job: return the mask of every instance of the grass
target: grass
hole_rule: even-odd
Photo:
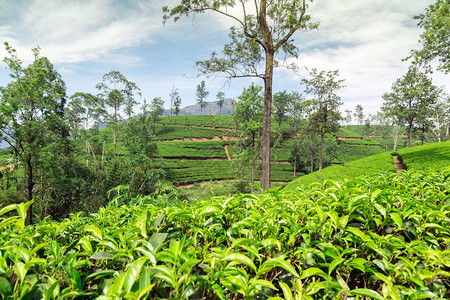
[[[182,141],[178,142],[156,142],[158,149],[160,155],[165,158],[192,158],[215,159],[227,159],[227,157],[224,148],[223,142],[219,141],[190,142],[186,141]]]
[[[340,180],[353,178],[359,176],[367,175],[386,172],[393,173],[397,171],[394,166],[392,157],[390,153],[381,153],[375,155],[349,162],[342,165],[329,166],[320,172],[317,171],[301,177],[286,185],[285,189],[294,189],[300,186],[305,186],[315,182],[320,182],[326,179]],[[410,168],[419,170],[426,169],[437,170],[443,167],[450,165],[450,141],[437,143],[403,149],[397,151],[402,157],[405,164]]]
[[[347,144],[364,145],[375,145],[380,146],[381,144],[377,141],[370,139],[359,139],[353,140],[354,139],[350,140],[340,140],[341,144]]]
[[[222,128],[233,128],[233,123],[232,116],[226,115],[218,116],[202,115],[204,116],[194,115],[189,116],[182,116],[162,117],[158,123],[165,124],[192,125],[209,127]]]
[[[442,168],[450,165],[450,141],[445,142],[428,144],[423,146],[418,146],[410,148],[405,148],[398,151],[407,167],[417,170],[425,170],[429,169],[438,170]]]
[[[212,160],[172,160],[166,159],[164,162],[168,175],[169,180],[177,184],[194,183],[194,182],[214,180],[234,179],[234,175],[232,174],[229,161],[225,160],[216,161]]]
[[[157,124],[156,127],[155,135],[158,140],[167,140],[180,139],[199,138],[210,139],[219,136],[217,137],[227,136],[236,136],[236,133],[227,129],[220,129],[197,127],[185,125],[177,125]]]

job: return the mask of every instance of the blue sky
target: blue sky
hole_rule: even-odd
[[[193,67],[196,60],[207,59],[212,51],[220,52],[227,39],[228,29],[233,23],[216,15],[205,14],[183,19],[176,23],[170,22],[163,26],[161,6],[173,4],[177,1],[103,0],[0,0],[0,42],[8,41],[17,51],[26,64],[31,62],[31,48],[40,45],[42,55],[46,56],[53,62],[65,81],[69,95],[79,91],[96,93],[95,85],[101,81],[102,75],[112,70],[118,70],[142,89],[142,97],[148,100],[161,96],[169,107],[169,94],[173,86],[178,89],[182,99],[182,106],[194,104],[196,85],[204,79],[210,95],[206,101],[214,101],[216,93],[221,89],[229,98],[238,96],[244,87],[253,82],[263,84],[259,79],[235,79],[228,83],[224,78],[212,78],[198,77]],[[339,69],[346,86],[340,93],[344,105],[341,109],[353,109],[358,104],[363,105],[366,114],[376,112],[382,104],[382,94],[389,91],[393,82],[407,72],[408,62],[402,62],[412,48],[417,48],[420,31],[413,17],[435,1],[425,0],[315,0],[309,9],[312,18],[321,22],[320,30],[308,32],[299,32],[293,37],[300,50],[299,59],[295,61],[300,71],[299,75],[282,68],[274,70],[274,92],[282,90],[302,90],[300,80],[307,74],[305,67],[326,70]],[[448,76],[436,71],[433,76],[435,84],[444,85],[449,82]],[[0,85],[4,85],[9,81],[7,69],[1,68],[0,73]],[[0,49],[0,58],[6,55],[3,45]]]

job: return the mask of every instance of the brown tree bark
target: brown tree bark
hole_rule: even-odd
[[[34,186],[33,175],[33,168],[31,160],[31,156],[28,156],[27,161],[28,174],[27,177],[27,185],[28,199],[26,200],[30,201],[33,200],[33,190]],[[32,206],[34,205],[30,205],[27,211],[27,219],[26,224],[31,226],[32,222]]]

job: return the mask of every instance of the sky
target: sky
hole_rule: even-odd
[[[0,58],[7,56],[2,42],[9,42],[17,51],[25,66],[32,61],[32,48],[40,46],[42,55],[50,59],[66,83],[68,95],[78,92],[98,93],[95,85],[101,82],[103,75],[116,69],[141,88],[142,98],[137,99],[139,103],[145,98],[148,102],[155,97],[162,97],[169,108],[169,93],[176,87],[182,99],[182,107],[195,104],[196,87],[203,79],[210,94],[206,101],[215,101],[217,92],[222,90],[227,98],[236,98],[251,82],[262,85],[262,79],[248,78],[227,80],[223,77],[199,77],[194,67],[195,61],[208,59],[212,52],[220,52],[228,41],[228,29],[235,24],[230,20],[215,14],[204,14],[184,18],[176,22],[170,21],[163,25],[162,18],[162,6],[177,4],[176,0],[158,1],[154,0],[0,0]],[[327,71],[338,69],[346,87],[338,92],[343,102],[341,110],[354,110],[357,104],[362,104],[366,115],[376,113],[382,104],[382,95],[390,90],[392,83],[406,73],[409,63],[401,61],[415,48],[419,48],[418,38],[421,32],[414,17],[435,1],[427,0],[316,0],[309,6],[309,13],[314,21],[321,22],[318,30],[296,33],[293,40],[300,50],[299,59],[290,59],[298,66],[298,72],[293,72],[285,68],[276,68],[274,75],[274,91],[303,91],[304,87],[300,83],[302,78],[307,78],[307,69],[315,68]],[[433,72],[434,85],[443,86],[449,92],[449,76],[439,72]],[[0,71],[0,86],[5,86],[10,80],[3,62]]]

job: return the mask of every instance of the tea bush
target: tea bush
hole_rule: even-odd
[[[450,287],[450,167],[439,171],[408,171],[401,174],[386,173],[341,181],[329,180],[289,191],[269,191],[260,195],[244,194],[189,203],[158,200],[150,197],[139,199],[140,206],[108,206],[89,216],[73,215],[59,223],[45,219],[32,226],[24,226],[28,203],[11,205],[0,210],[0,295],[5,299],[31,298],[56,299],[74,298],[125,299],[360,299],[448,299]],[[16,216],[7,215],[15,210]]]

